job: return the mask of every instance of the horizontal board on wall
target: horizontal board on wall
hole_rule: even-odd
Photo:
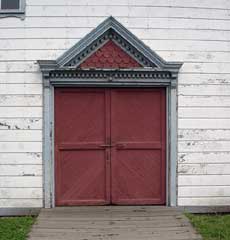
[[[43,199],[41,198],[37,198],[25,199],[21,198],[23,199],[18,198],[20,199],[0,199],[0,206],[3,208],[35,208],[39,208],[43,206]]]
[[[204,52],[198,51],[191,51],[193,50],[187,51],[171,51],[157,50],[156,53],[163,58],[168,61],[178,61],[191,63],[189,62],[194,62],[221,63],[230,62],[229,52],[203,51]],[[5,50],[0,51],[0,61],[4,62],[5,61],[33,61],[34,68],[36,66],[35,63],[36,61],[41,59],[46,60],[52,60],[57,58],[68,49],[55,50],[49,49],[44,50],[40,49],[34,50],[29,49],[25,50],[11,50],[3,51]]]
[[[230,141],[179,141],[178,144],[178,152],[195,152],[210,151],[217,152],[226,151],[230,151]]]
[[[13,72],[7,72],[3,73],[0,73],[0,83],[3,84],[13,84],[18,83],[23,84],[27,83],[32,84],[41,84],[42,82],[42,76],[41,72],[32,72],[34,73],[26,72],[17,73]]]
[[[214,62],[217,63],[221,63],[230,62],[229,52],[224,52],[204,51],[191,51],[193,50],[187,51],[176,51],[170,50],[172,51],[168,51],[160,50],[162,51],[157,50],[156,53],[158,54],[167,61],[177,61],[185,63],[196,62],[210,63]],[[203,68],[203,72],[205,69],[206,68]],[[182,73],[183,75],[183,70]]]
[[[135,2],[131,3],[130,0],[116,0],[116,2],[115,2],[108,0],[101,0],[99,3],[98,0],[77,0],[79,1],[73,0],[39,0],[39,2],[35,0],[28,0],[27,3],[29,5],[61,5],[76,5],[74,6],[81,5],[95,6],[102,5],[127,5],[129,6],[131,4],[137,6],[149,5],[154,6],[164,6],[177,7],[181,7],[208,8],[214,8],[214,9],[218,8],[225,9],[230,8],[230,4],[228,0],[201,0],[203,1],[195,0],[186,1],[176,0],[171,1],[159,0],[154,0],[156,1],[148,0],[135,0]]]
[[[3,61],[5,62],[0,62],[0,72],[39,72],[40,70],[38,65],[36,61],[30,61],[32,62],[26,61],[28,62],[19,61],[15,62],[9,61]]]
[[[226,107],[208,107],[179,107],[178,110],[178,114],[179,118],[195,118],[193,119],[200,118],[206,118],[215,121],[215,119],[219,119],[230,118],[230,108]],[[229,124],[229,120],[224,121],[223,119],[223,121],[224,125],[226,123]],[[204,128],[202,127],[196,126],[198,127],[196,128]],[[218,120],[217,123],[216,125],[218,125]],[[226,128],[229,128],[227,125]],[[220,120],[221,121],[222,123],[222,120]],[[208,125],[208,120],[207,123]],[[225,128],[224,126],[222,127]]]
[[[230,175],[178,175],[178,186],[217,186],[228,186],[230,181]]]
[[[85,4],[84,6],[74,6],[66,5],[65,7],[61,6],[48,6],[27,6],[27,16],[33,17],[36,16],[58,16],[62,17],[69,16],[79,16],[83,17],[88,16],[96,16],[100,17],[102,16],[106,16],[127,17],[125,16],[134,17],[150,17],[148,18],[157,17],[163,17],[167,16],[169,18],[194,18],[203,19],[201,18],[210,19],[230,19],[228,12],[228,10],[221,9],[209,9],[207,12],[207,9],[197,8],[196,9],[183,7],[184,8],[176,7],[162,7],[147,5],[149,6],[134,6],[130,5],[122,6],[116,6],[112,5],[108,6],[100,6],[96,5],[92,7]]]
[[[33,107],[37,106],[41,107],[42,105],[42,95],[35,94],[37,95],[29,94],[25,95],[21,94],[19,95],[0,95],[0,107],[16,106],[27,107]],[[23,109],[22,107],[21,111]],[[3,112],[1,111],[0,111],[1,113]],[[1,116],[3,115],[1,114],[0,114]],[[12,86],[14,86],[13,84]],[[3,108],[2,110],[4,110]]]
[[[202,73],[230,73],[229,67],[230,69],[230,63],[184,63],[181,68],[180,71],[183,72],[188,72],[197,73],[195,72]]]
[[[196,163],[210,163],[208,164],[215,163],[223,163],[230,164],[230,152],[190,152],[179,152],[178,155],[178,161],[179,165],[181,163],[193,164]]]
[[[229,140],[230,142],[230,129],[190,129],[179,129],[178,132],[178,139],[179,141],[188,140],[219,140],[217,141],[225,140]],[[1,135],[1,130],[0,133]]]
[[[216,73],[212,74],[208,73],[184,73],[180,72],[178,76],[178,83],[181,84],[230,84],[230,74],[224,74]]]
[[[42,153],[40,152],[34,152],[28,153],[30,152],[22,153],[14,153],[10,152],[12,153],[0,153],[0,160],[1,158],[0,164],[5,165],[3,164],[13,165],[17,164],[21,165],[26,164],[32,164],[30,165],[37,164],[42,164]]]
[[[0,130],[6,130],[4,129],[12,130],[16,129],[21,130],[28,129],[28,130],[32,129],[36,129],[41,130],[42,128],[42,119],[40,118],[0,118]]]
[[[42,176],[0,176],[0,188],[24,188],[30,187],[28,188],[42,188]]]
[[[42,150],[42,142],[0,142],[0,152],[41,152]]]
[[[188,106],[197,107],[219,107],[230,107],[230,95],[228,96],[185,96],[179,95],[178,100],[178,104],[179,106],[183,106],[190,107]]]
[[[178,128],[181,129],[230,129],[230,123],[229,125],[230,119],[179,119],[178,122]],[[213,118],[215,118],[214,116]],[[205,110],[206,112],[206,109]],[[223,110],[224,112],[224,109]]]
[[[27,95],[36,94],[42,94],[42,85],[40,84],[9,84],[11,85],[5,84],[1,84],[0,93],[1,94],[7,95],[11,94],[15,95],[16,94],[29,94]]]
[[[219,85],[195,85],[189,84],[185,85],[180,84],[179,86],[178,84],[178,94],[181,95],[197,95],[195,96],[202,95],[206,95],[208,96],[212,95],[225,96],[229,96],[230,90],[230,85],[223,85],[225,84]]]
[[[25,141],[37,141],[41,142],[42,140],[42,130],[0,130],[0,139],[2,142],[11,141],[18,141],[16,142]],[[0,163],[1,165],[1,160]]]
[[[141,18],[129,17],[117,17],[116,15],[112,15],[127,28],[131,30],[135,28],[150,29],[148,28],[156,29],[188,29],[197,30],[195,29],[204,30],[230,30],[229,21],[227,20],[204,19],[178,18],[167,18],[167,14],[165,18],[151,18],[145,17]],[[25,21],[18,21],[18,19],[13,18],[5,19],[1,19],[0,24],[0,28],[49,28],[88,28],[89,31],[96,27],[110,15],[101,17],[85,16],[87,17],[46,17],[42,16],[38,17],[31,17],[27,16]]]
[[[214,41],[212,40],[224,41],[222,40],[228,41],[230,38],[230,31],[214,30],[208,30],[204,31],[197,29],[198,30],[178,29],[167,29],[167,31],[163,29],[144,28],[146,29],[139,28],[132,28],[131,30],[133,34],[134,34],[139,38],[143,40],[154,39],[166,39],[173,40],[181,39],[194,40],[201,40]],[[4,29],[4,31],[0,32],[0,39],[32,39],[36,38],[40,39],[53,38],[57,39],[60,38],[71,38],[80,39],[84,37],[90,30],[90,28],[79,28],[74,27],[70,28],[19,28],[21,29],[14,28]]]
[[[0,188],[0,199],[5,199],[22,198],[26,199],[33,198],[42,198],[43,196],[42,189],[40,188]]]
[[[230,46],[230,42],[224,41],[210,41],[188,40],[143,40],[145,44],[154,50],[175,51],[188,51],[192,49],[194,51],[221,51],[219,52],[225,51],[229,52]],[[14,50],[20,49],[18,50],[33,49],[47,50],[58,49],[68,49],[79,41],[79,38],[75,39],[0,39],[0,50]]]
[[[0,176],[41,176],[42,174],[42,165],[0,165]]]
[[[179,187],[178,190],[178,196],[181,197],[230,197],[230,186],[191,186],[189,187]]]
[[[179,197],[178,200],[178,205],[181,206],[220,206],[229,205],[230,203],[230,197],[195,197],[191,198],[193,197],[185,198]]]
[[[41,118],[42,116],[42,111],[43,111],[42,107],[30,107],[32,106],[24,107],[16,107],[13,106],[9,107],[0,107],[0,116],[3,118],[31,118],[29,117],[37,118]],[[16,129],[20,129],[19,125]],[[1,126],[1,122],[0,124]],[[29,124],[28,126],[30,126]]]
[[[194,164],[184,164],[182,163],[178,165],[178,174],[181,175],[220,175],[224,175],[229,174],[230,176],[230,161],[228,165],[227,163],[221,164],[210,164],[206,163]]]

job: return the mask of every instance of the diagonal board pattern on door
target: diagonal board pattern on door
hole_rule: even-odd
[[[138,89],[134,88],[94,88],[90,89],[86,88],[55,88],[55,181],[56,205],[94,205],[117,204],[165,204],[166,166],[165,160],[166,132],[166,117],[165,88],[159,88]]]

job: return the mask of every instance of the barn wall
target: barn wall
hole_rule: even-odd
[[[178,160],[178,205],[221,205],[230,204],[230,34],[230,0],[174,0],[118,0],[114,1],[106,0],[27,0],[26,19],[8,18],[0,19],[0,207],[42,207],[42,93],[41,76],[36,59],[54,59],[74,44],[108,16],[112,15],[128,28],[161,56],[169,61],[183,61],[184,63],[179,75],[178,98],[178,149],[179,153]]]

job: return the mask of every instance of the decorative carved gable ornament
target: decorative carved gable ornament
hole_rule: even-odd
[[[39,60],[38,62],[42,71],[45,85],[49,86],[51,84],[57,85],[94,84],[99,84],[98,83],[111,85],[112,83],[116,85],[122,84],[131,84],[139,83],[151,85],[167,85],[176,86],[177,76],[182,63],[174,62],[167,62],[160,57],[129,31],[114,18],[113,17],[109,17],[97,27],[56,60]]]

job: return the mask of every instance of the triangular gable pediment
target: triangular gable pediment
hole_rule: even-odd
[[[122,69],[126,68],[128,69],[132,68],[149,70],[159,72],[170,72],[170,75],[176,77],[182,64],[175,62],[167,62],[159,56],[134,35],[122,25],[113,17],[109,17],[97,27],[93,30],[56,60],[52,61],[48,60],[49,61],[44,60],[38,61],[43,73],[47,73],[56,70],[62,70],[60,71],[79,69],[115,69],[113,68]],[[106,59],[100,59],[96,54],[100,54],[102,50],[103,54],[107,48],[108,51],[108,44],[112,52],[106,51],[110,56]],[[113,48],[117,48],[120,53],[121,53],[122,57],[118,58],[113,53]],[[124,63],[115,64],[115,62],[120,60],[129,62],[129,64]],[[93,61],[97,61],[102,64],[92,64]],[[114,63],[110,64],[108,62]]]
[[[80,70],[81,69],[90,69],[94,68],[107,69],[116,69],[141,68],[143,67],[137,60],[132,57],[113,41],[109,40],[101,47],[97,50],[79,65]]]

